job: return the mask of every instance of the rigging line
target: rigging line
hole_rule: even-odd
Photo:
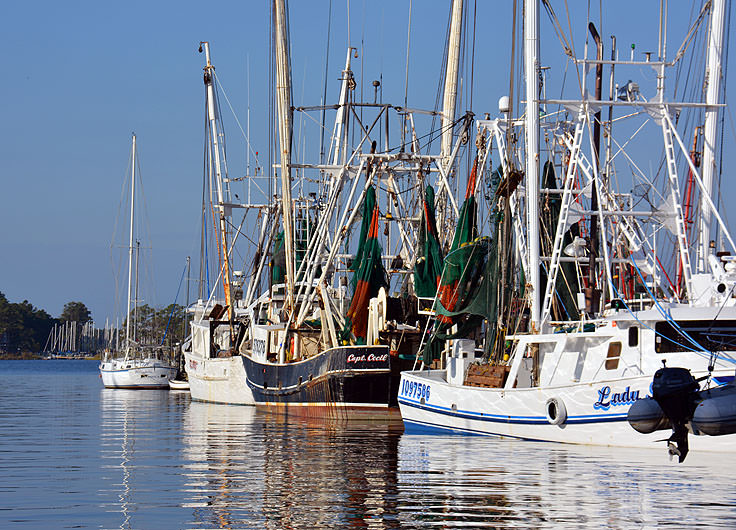
[[[257,165],[260,165],[258,154],[253,148],[249,138],[242,126],[240,121],[237,116],[224,88],[221,82],[219,82],[219,78],[213,68],[212,72],[218,88],[225,98],[227,104],[243,136],[246,141],[247,146],[249,150],[255,157]]]
[[[687,333],[680,326],[664,309],[649,288],[636,262],[632,258],[631,262],[638,274],[647,293],[653,301],[660,315],[664,317],[666,321],[670,323],[682,336],[696,348],[699,348],[699,350],[706,351],[706,349],[696,341]],[[692,351],[699,352],[693,349]],[[613,286],[613,287],[615,291],[615,286]]]
[[[564,49],[565,54],[572,57],[572,51],[559,21],[551,5],[548,0],[542,0],[542,3],[546,10],[549,18],[553,25],[554,30]]]
[[[329,64],[330,39],[331,31],[332,9],[332,0],[329,0],[327,23],[327,32],[325,58],[325,68],[323,78],[323,89],[322,106],[326,106],[327,90],[327,80]],[[324,165],[324,147],[325,145],[324,136],[326,117],[326,109],[321,109],[321,123],[320,146],[320,163]]]
[[[182,272],[176,294],[174,302],[172,305],[172,308],[168,318],[164,333],[161,342],[160,346],[163,346],[164,342],[166,338],[170,323],[174,312],[176,308],[176,304],[182,284],[186,271],[187,266],[185,265]]]
[[[693,41],[698,29],[710,7],[711,1],[704,2],[704,4],[697,18],[693,23],[688,33],[685,37],[681,46],[672,62],[673,65],[678,62],[682,57],[691,43]],[[729,3],[729,12],[730,10],[730,1]]]
[[[508,115],[509,119],[513,119],[514,105],[514,64],[516,49],[517,0],[514,0],[512,8],[511,43],[509,86],[509,104]],[[513,135],[512,132],[512,127],[507,127],[506,134],[506,164],[507,172],[510,172],[512,168],[514,148],[512,142]]]
[[[570,16],[570,10],[568,4],[568,0],[565,0],[565,5],[567,16],[568,27],[570,34],[570,49],[572,53],[572,58],[576,57],[576,52],[575,52],[573,35]],[[580,69],[580,66],[577,61],[573,61],[577,75],[580,93],[582,94],[584,90]],[[587,32],[586,34],[586,44],[587,42]]]
[[[443,54],[440,65],[440,71],[438,77],[437,91],[435,97],[434,113],[431,122],[430,129],[434,129],[436,121],[441,98],[443,91],[448,55],[449,40],[451,23],[452,4],[450,4],[450,12],[447,21],[444,47],[443,50]],[[430,140],[426,147],[427,147],[426,154],[429,154],[433,138],[430,138]]]
[[[710,359],[715,352],[711,352],[707,355],[703,352],[707,350],[695,342],[693,342],[699,350],[685,344],[679,343],[672,338],[664,335],[645,323],[637,317],[636,312],[631,309],[624,298],[614,285],[613,288],[617,297],[624,305],[627,311],[642,327],[651,331],[655,334],[655,336],[663,338],[677,346],[705,358],[706,356]],[[663,315],[670,324],[676,324],[676,322],[665,315]],[[722,357],[723,360],[733,363],[735,361],[729,357]],[[686,338],[690,338],[682,329],[681,334]]]

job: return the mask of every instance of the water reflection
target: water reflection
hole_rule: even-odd
[[[716,527],[736,527],[734,507],[736,488],[729,478],[736,469],[736,465],[727,455],[701,454],[686,466],[669,463],[664,452],[548,444],[475,437],[403,436],[399,445],[398,482],[407,517],[415,523],[445,527],[463,526],[505,528],[558,528],[563,527],[652,528],[664,525]]]
[[[334,528],[338,527],[377,528],[395,527],[398,514],[396,480],[397,453],[400,425],[366,425],[287,418],[257,411],[247,407],[233,407],[192,402],[184,420],[184,454],[189,463],[186,470],[189,501],[185,505],[194,509],[195,525],[225,528]]]
[[[359,528],[615,528],[736,528],[736,463],[731,455],[691,452],[683,466],[668,462],[664,449],[649,451],[564,446],[476,437],[406,436],[389,426],[309,422],[258,412],[251,408],[190,403],[189,395],[158,391],[101,390],[96,363],[62,373],[53,361],[0,366],[0,528]]]
[[[476,437],[406,436],[392,426],[341,424],[288,419],[249,408],[193,403],[185,412],[183,442],[184,506],[193,511],[187,527],[244,528],[416,528],[437,527],[548,528],[573,527],[646,528],[695,522],[703,526],[736,526],[736,486],[722,478],[736,471],[736,463],[723,461],[723,455],[701,454],[683,466],[668,462],[665,452],[564,446]]]
[[[119,519],[115,523],[120,529],[139,528],[147,524],[140,521],[164,520],[168,511],[160,509],[162,502],[177,491],[178,464],[171,458],[177,455],[179,425],[176,419],[181,416],[182,409],[188,405],[188,396],[179,396],[164,390],[144,390],[100,389],[100,451],[102,479],[107,487],[99,493],[104,499],[101,506],[107,514],[119,513]]]

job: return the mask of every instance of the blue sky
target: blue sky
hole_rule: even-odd
[[[264,1],[152,2],[33,1],[5,3],[1,10],[5,79],[0,88],[4,116],[0,130],[0,182],[0,290],[14,303],[24,299],[58,317],[66,301],[78,300],[87,304],[99,326],[115,314],[113,276],[110,249],[130,148],[130,133],[137,133],[150,229],[155,290],[145,301],[158,306],[173,302],[187,254],[196,262],[199,248],[198,212],[201,193],[204,102],[201,77],[204,57],[196,51],[200,40],[210,41],[217,74],[244,127],[250,93],[251,143],[263,155],[267,150],[269,27],[270,3]],[[351,45],[362,49],[353,67],[357,75],[362,71],[367,100],[372,100],[371,80],[383,77],[384,99],[403,104],[409,2],[333,0],[327,100],[336,100],[349,32]],[[473,107],[475,115],[496,114],[498,98],[508,91],[511,1],[482,1],[477,4]],[[293,98],[295,104],[320,104],[325,60],[328,1],[291,1],[290,12],[292,54]],[[449,10],[448,0],[413,0],[408,106],[433,108]],[[604,44],[613,29],[623,50],[636,40],[638,51],[656,50],[658,1],[636,6],[637,16],[618,8],[604,18]],[[223,106],[232,174],[245,173],[245,143],[227,108]],[[550,79],[562,73],[559,44],[542,10],[543,63],[551,65]],[[671,49],[678,45],[691,8],[671,2]],[[574,1],[571,14],[577,46],[583,46],[587,3]],[[561,20],[566,21],[564,2],[554,3]],[[467,102],[470,67],[468,57],[464,81]]]

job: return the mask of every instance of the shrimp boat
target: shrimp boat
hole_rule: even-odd
[[[273,2],[279,158],[280,196],[262,205],[234,202],[217,143],[220,118],[215,104],[208,103],[213,172],[218,186],[213,209],[219,216],[220,279],[224,296],[217,301],[214,291],[193,306],[192,336],[183,348],[192,399],[234,404],[249,404],[286,414],[337,418],[398,419],[398,388],[400,371],[411,368],[424,335],[440,264],[438,237],[454,225],[458,211],[448,179],[468,138],[472,115],[454,116],[456,90],[446,90],[448,112],[421,111],[378,101],[379,81],[374,81],[373,103],[356,100],[354,64],[358,49],[348,48],[341,78],[338,104],[296,108],[291,102],[291,79],[285,2]],[[320,161],[296,163],[291,157],[295,113],[331,113],[335,116],[329,144],[322,142]],[[254,226],[253,246],[243,268],[252,272],[231,271],[230,251],[241,231],[228,232],[228,226]],[[417,131],[420,123],[431,123],[429,133],[442,138],[440,152],[423,154]],[[207,43],[201,44],[206,53],[205,82],[208,102],[216,102],[215,78]],[[236,208],[258,213],[255,221],[237,223],[229,217]],[[457,61],[450,60],[448,85],[457,86]]]
[[[134,247],[135,190],[136,178],[136,136],[133,134],[131,153],[131,185],[130,222],[128,256],[128,275],[125,341],[121,350],[106,350],[99,366],[100,374],[104,388],[145,389],[164,389],[169,387],[169,378],[173,378],[176,373],[176,367],[172,365],[169,356],[162,348],[151,345],[141,344],[137,339],[136,309],[138,296],[138,275],[137,266],[140,249],[139,241]],[[133,257],[136,252],[135,282],[133,280]],[[135,304],[132,304],[132,289],[135,283]]]
[[[513,97],[501,98],[499,118],[478,121],[480,159],[492,160],[492,147],[498,147],[498,170],[480,166],[479,175],[491,174],[493,186],[488,237],[460,238],[465,244],[448,254],[434,305],[434,334],[424,348],[420,365],[402,374],[398,398],[405,429],[608,446],[660,447],[669,434],[669,453],[684,458],[688,448],[679,444],[685,429],[691,450],[735,451],[734,436],[709,436],[733,431],[725,401],[709,407],[710,412],[724,411],[723,426],[698,428],[697,422],[663,417],[662,410],[641,409],[627,422],[628,409],[651,395],[654,376],[663,366],[682,369],[671,377],[673,391],[681,375],[693,407],[706,396],[697,393],[722,388],[713,397],[732,395],[736,354],[736,246],[715,204],[717,120],[724,111],[720,102],[725,1],[712,1],[697,9],[675,58],[667,56],[666,6],[660,9],[661,30],[657,57],[636,58],[633,45],[630,58],[620,59],[613,36],[610,59],[604,57],[603,40],[591,22],[582,59],[567,48],[569,64],[579,74],[572,99],[546,98],[546,72],[539,54],[539,1],[524,2],[525,113],[514,118]],[[682,59],[698,42],[705,51],[700,66],[707,78],[702,100],[674,101]],[[655,81],[631,81],[644,70],[655,72]],[[697,125],[690,150],[684,125]],[[559,24],[554,25],[562,42],[571,42]],[[543,2],[551,21],[558,21],[550,3]],[[466,202],[479,194],[470,184]],[[605,80],[609,86],[607,99],[602,96]]]

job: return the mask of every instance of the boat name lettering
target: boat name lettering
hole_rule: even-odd
[[[385,362],[388,358],[388,354],[377,355],[372,353],[367,355],[361,355],[357,356],[353,354],[349,354],[347,358],[347,363],[370,362]]]
[[[430,385],[408,380],[404,380],[401,386],[400,393],[403,396],[410,398],[417,398],[419,399],[424,398],[427,402],[430,397],[430,392],[431,388]]]
[[[598,390],[598,401],[593,404],[593,408],[596,409],[608,410],[612,406],[630,405],[639,399],[639,390],[631,391],[629,386],[622,392],[618,392],[612,393],[611,386],[604,386]]]

